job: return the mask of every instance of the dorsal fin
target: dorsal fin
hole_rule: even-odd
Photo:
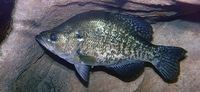
[[[134,34],[133,35],[137,34],[143,38],[147,41],[151,41],[152,40],[153,30],[151,25],[143,19],[138,16],[134,16],[122,15],[118,14],[115,16],[117,16],[128,23],[131,27],[132,25],[133,30],[130,30],[130,34]]]

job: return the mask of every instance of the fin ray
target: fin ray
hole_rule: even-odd
[[[84,81],[88,82],[89,78],[89,73],[90,67],[87,65],[79,64],[75,64],[75,67],[78,73],[81,77],[81,79],[82,77]]]
[[[138,73],[143,69],[144,65],[144,62],[140,61],[133,61],[135,62],[130,61],[129,63],[115,65],[109,66],[107,66],[107,68],[114,71],[120,75],[124,77],[132,77],[138,75],[136,74],[140,74]]]
[[[156,62],[153,62],[153,64],[156,68],[163,76],[165,79],[170,80],[174,80],[178,78],[180,66],[179,65],[180,62],[179,62],[181,58],[183,58],[185,54],[187,51],[182,48],[178,47],[166,46],[159,46],[159,51],[158,51],[160,55]]]

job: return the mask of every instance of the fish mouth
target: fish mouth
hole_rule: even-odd
[[[35,38],[37,42],[38,40],[38,44],[39,43],[47,49],[51,51],[54,51],[55,47],[55,45],[54,44],[50,42],[42,36],[40,35],[36,35]]]
[[[45,45],[42,43],[46,43],[45,42],[42,37],[43,36],[37,35],[35,37],[36,41],[38,41],[41,45]]]
[[[42,41],[42,37],[40,35],[36,35],[35,37],[36,41],[41,42]]]

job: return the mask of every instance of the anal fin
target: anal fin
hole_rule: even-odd
[[[89,80],[89,74],[90,66],[81,64],[75,64],[75,67],[78,73],[81,77],[81,79],[82,77],[84,81],[88,82]]]
[[[127,63],[120,64],[109,66],[107,66],[107,68],[114,71],[120,75],[124,77],[131,77],[135,76],[140,73],[140,72],[144,67],[144,62],[140,61],[131,61]]]

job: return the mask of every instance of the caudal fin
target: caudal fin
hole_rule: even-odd
[[[166,46],[159,46],[158,53],[159,55],[156,60],[158,60],[151,63],[153,63],[153,64],[156,68],[163,76],[165,79],[170,81],[175,80],[178,78],[180,66],[179,63],[181,58],[185,57],[183,56],[188,52],[182,48],[178,47]]]

